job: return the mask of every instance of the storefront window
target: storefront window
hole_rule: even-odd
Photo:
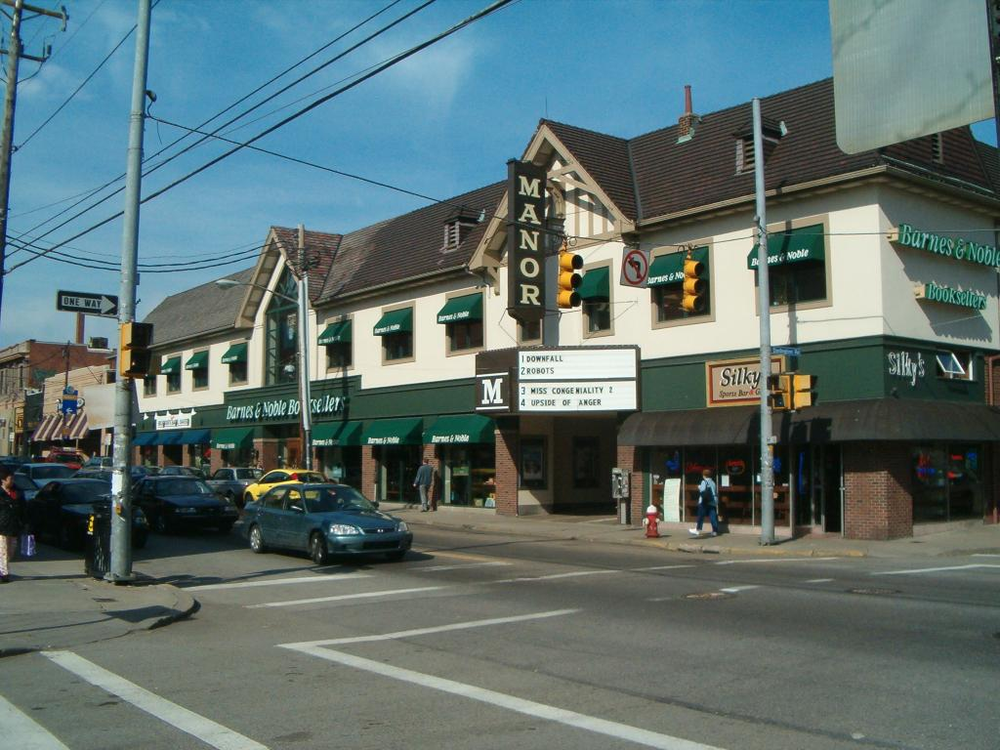
[[[754,478],[750,446],[724,446],[719,449],[719,461],[716,478],[720,501],[719,516],[725,523],[733,525],[753,525],[753,493]]]
[[[450,445],[443,448],[443,466],[444,476],[442,502],[447,505],[491,508],[495,507],[495,450],[493,445]]]
[[[981,477],[981,451],[979,446],[956,444],[945,447],[935,446],[924,446],[913,449],[913,522],[926,522],[981,518],[984,511],[984,498]]]
[[[545,439],[540,437],[525,437],[521,439],[520,454],[519,486],[523,488],[538,489],[547,489],[546,448]]]
[[[573,489],[593,489],[599,487],[599,437],[578,437],[573,439]]]

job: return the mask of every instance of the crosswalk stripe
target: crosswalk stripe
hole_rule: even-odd
[[[918,569],[890,571],[876,572],[871,573],[871,575],[901,575],[962,570],[979,569],[1000,569],[1000,565],[992,564],[966,564],[968,565],[937,567]]]
[[[184,587],[184,591],[203,591],[248,588],[268,586],[286,585],[302,583],[338,583],[344,581],[371,577],[371,574],[357,573],[346,573],[348,574],[302,576],[251,581],[201,585]]]
[[[6,738],[5,745],[22,750],[68,750],[70,749],[44,728],[0,696],[0,725]]]
[[[284,607],[309,604],[378,597],[439,590],[450,587],[440,586],[430,586],[405,589],[400,589],[322,597],[246,605],[245,608],[251,609]]]
[[[423,573],[424,572],[436,572],[470,568],[473,567],[498,566],[509,566],[513,564],[509,562],[486,562],[446,565],[441,565],[421,567],[409,567],[408,571]]]

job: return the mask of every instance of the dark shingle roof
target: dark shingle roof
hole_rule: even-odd
[[[343,237],[342,235],[305,230],[304,239],[308,269],[309,297],[314,304],[321,296],[324,284]],[[283,251],[290,267],[296,276],[299,272],[298,229],[275,226],[271,228],[276,241]]]
[[[247,286],[237,286],[226,289],[220,288],[212,281],[166,298],[145,317],[143,322],[153,324],[153,344],[158,347],[186,339],[234,328],[237,315],[247,291]],[[251,281],[254,269],[250,268],[222,277],[244,283]]]

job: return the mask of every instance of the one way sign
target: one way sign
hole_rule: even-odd
[[[67,311],[107,317],[117,317],[119,300],[117,296],[95,293],[85,293],[59,290],[57,294],[57,309]]]

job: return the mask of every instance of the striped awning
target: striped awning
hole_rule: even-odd
[[[32,442],[42,442],[56,440],[79,440],[86,436],[89,429],[87,416],[85,412],[80,411],[72,415],[52,414],[45,416],[30,438]]]

